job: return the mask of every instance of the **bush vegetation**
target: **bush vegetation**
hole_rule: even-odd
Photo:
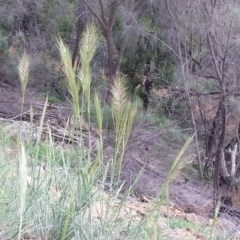
[[[125,211],[125,206],[133,186],[121,193],[123,183],[119,180],[124,154],[137,109],[135,103],[131,101],[126,91],[124,79],[117,79],[112,90],[112,104],[110,110],[112,114],[112,120],[115,131],[114,152],[112,158],[109,162],[104,162],[103,149],[103,108],[97,94],[91,99],[90,83],[91,77],[90,64],[97,41],[97,32],[94,25],[89,25],[83,37],[80,53],[82,65],[80,69],[76,71],[69,62],[70,54],[62,40],[58,40],[58,46],[64,66],[64,71],[69,92],[72,97],[72,105],[75,116],[75,125],[81,125],[82,109],[87,109],[87,117],[89,122],[92,116],[93,106],[95,106],[95,120],[99,130],[98,149],[94,156],[91,152],[91,143],[89,142],[88,150],[69,146],[65,149],[56,147],[50,130],[47,139],[43,142],[27,142],[19,135],[14,141],[6,139],[2,134],[1,138],[0,199],[0,239],[112,239],[164,239],[163,233],[151,219],[156,218],[157,210],[164,200],[168,200],[168,184],[185,163],[181,160],[183,152],[187,149],[192,139],[190,138],[179,154],[174,163],[154,205],[147,215],[140,220]],[[27,80],[28,64],[26,55],[23,55],[18,72],[23,75],[21,79],[23,98]],[[110,186],[108,192],[104,191],[106,182]],[[80,89],[84,98],[78,98]]]

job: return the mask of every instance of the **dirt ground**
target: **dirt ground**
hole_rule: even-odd
[[[179,142],[172,138],[171,136],[167,138],[170,130],[166,128],[161,130],[155,126],[148,123],[141,123],[134,126],[125,157],[122,176],[127,186],[134,182],[142,168],[145,167],[142,176],[136,185],[134,192],[135,199],[141,201],[141,197],[145,196],[149,199],[158,197],[159,192],[170,168],[180,148]],[[180,210],[183,214],[193,215],[195,220],[200,224],[206,224],[209,220],[209,215],[213,208],[213,191],[212,186],[208,183],[202,183],[189,177],[182,170],[170,185],[170,199],[171,205]],[[20,115],[21,97],[20,88],[14,87],[0,81],[0,121],[5,121],[5,119],[16,119]],[[44,97],[40,96],[35,89],[27,89],[25,98],[24,111],[28,111],[32,104],[35,113],[40,112],[44,104]],[[221,216],[222,222],[218,224],[223,228],[227,228],[235,232],[240,222],[238,219],[234,218],[227,214]],[[71,112],[69,107],[62,105],[50,113],[62,118],[65,117]],[[106,145],[105,153],[110,153],[112,149]],[[194,154],[190,155],[192,161],[194,161]],[[59,108],[62,110],[59,114]],[[193,239],[201,239],[197,237]]]

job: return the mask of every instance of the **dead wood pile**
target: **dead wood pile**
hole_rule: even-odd
[[[3,124],[3,131],[6,136],[11,138],[20,133],[23,140],[35,142],[41,140],[43,141],[51,138],[55,142],[61,143],[76,144],[80,147],[88,148],[90,147],[92,151],[96,151],[97,146],[98,132],[95,128],[91,127],[86,120],[82,116],[81,122],[79,126],[75,126],[73,122],[73,116],[71,108],[63,106],[59,106],[52,104],[47,105],[45,116],[43,113],[44,103],[36,103],[32,106],[32,110],[28,110],[22,113],[20,113],[14,116],[5,116],[4,118],[0,118],[0,120]],[[41,127],[41,122],[43,123]]]

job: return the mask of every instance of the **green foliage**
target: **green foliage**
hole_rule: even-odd
[[[75,19],[74,13],[74,9],[76,9],[76,2],[72,2],[64,0],[60,0],[62,1],[46,1],[43,6],[41,12],[40,25],[42,29],[43,32],[47,31],[51,32],[49,33],[53,36],[47,35],[48,41],[49,39],[49,44],[54,42],[57,35],[58,36],[65,40],[67,40],[72,33],[74,26],[74,17]],[[44,30],[45,27],[45,31]]]
[[[174,70],[173,59],[169,57],[168,53],[162,50],[160,46],[150,46],[148,41],[152,41],[151,40],[150,36],[148,40],[147,38],[141,40],[136,50],[128,49],[125,54],[123,60],[122,64],[121,69],[127,76],[129,80],[128,83],[128,87],[132,95],[136,94],[141,97],[141,92],[136,93],[136,87],[143,83],[144,77],[146,77],[153,82],[153,88],[158,89],[161,87],[166,87],[170,86],[173,82],[174,78],[173,79]],[[163,104],[159,99],[152,98],[150,93],[149,100],[150,109],[157,115],[162,115],[166,114]]]
[[[170,120],[164,115],[162,114],[156,114],[155,112],[153,113],[150,111],[147,112],[143,110],[138,110],[138,116],[135,122],[136,124],[141,123],[148,123],[152,125],[159,126],[163,126],[164,124],[168,124]]]
[[[190,229],[194,231],[195,232],[201,232],[202,230],[199,225],[196,224],[183,219],[179,219],[175,218],[177,219],[172,218],[174,219],[169,219],[169,222],[168,223],[170,228],[173,229]]]
[[[62,102],[61,99],[57,98],[59,97],[53,96],[49,96],[48,98],[48,102],[51,104],[60,104]]]
[[[73,27],[73,23],[74,25],[73,19],[70,19],[66,17],[64,18],[60,18],[58,22],[57,23],[57,30],[58,32],[60,37],[64,39],[65,39],[72,33]]]
[[[173,79],[174,69],[173,60],[169,59],[169,56],[165,53],[163,53],[157,56],[155,63],[156,61],[156,69],[155,71],[157,76],[157,80],[155,82],[155,87],[167,87],[173,83],[174,77]]]
[[[9,82],[17,82],[18,76],[17,67],[17,58],[11,55],[9,49],[9,45],[8,41],[9,41],[8,33],[5,29],[1,28],[1,24],[0,27],[0,55],[1,53],[0,62],[0,69],[1,79],[8,80],[10,79],[11,81]]]
[[[64,150],[56,148],[51,147],[49,143],[41,143],[40,141],[40,143],[36,145],[30,144],[27,145],[26,148],[27,155],[30,157],[32,166],[36,167],[37,166],[43,164],[53,165],[61,167],[67,166],[70,167],[72,166],[77,167],[79,163],[84,161],[85,158],[86,160],[86,153],[87,152],[82,149],[81,149],[77,151],[74,147],[70,146],[68,146],[66,150],[62,151]],[[49,161],[53,159],[53,162]]]
[[[148,48],[147,45],[147,40],[143,39],[139,42],[138,48],[136,50],[132,48],[127,49],[122,62],[121,68],[122,72],[129,75],[133,73],[144,73],[146,70],[146,63],[151,61],[154,57],[155,54],[154,49]]]
[[[158,27],[154,21],[154,19],[152,15],[148,13],[144,14],[142,14],[141,19],[141,21],[145,27],[149,32],[156,32],[158,31]]]

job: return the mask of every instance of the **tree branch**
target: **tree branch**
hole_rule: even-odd
[[[219,79],[215,76],[211,75],[204,75],[203,77],[207,79],[213,79],[217,80]]]
[[[94,15],[101,25],[104,30],[106,30],[106,26],[107,27],[103,21],[99,16],[93,9],[89,3],[87,1],[89,0],[83,0],[83,1],[88,8],[90,12]]]
[[[106,12],[103,1],[101,0],[99,0],[100,10],[101,8],[101,14],[103,22],[104,23],[106,27],[110,24],[109,23],[106,18]]]
[[[218,1],[214,0],[211,0],[211,4],[213,8],[214,7],[216,6],[216,2]]]
[[[218,78],[218,80],[221,84],[222,82],[222,75],[220,71],[218,66],[216,57],[213,50],[212,42],[210,37],[210,33],[208,33],[207,36],[207,40],[209,44],[211,55],[212,56],[215,68]]]
[[[225,65],[226,61],[227,55],[229,47],[230,38],[232,30],[232,21],[230,24],[230,28],[228,34],[227,41],[223,57],[222,61],[221,68],[223,75],[223,82],[224,80],[224,76],[225,74],[223,73],[227,72],[225,70],[226,63]]]
[[[196,152],[198,165],[198,169],[201,180],[203,180],[203,176],[201,164],[201,160],[199,146],[198,137],[198,133],[195,118],[193,111],[192,103],[190,95],[188,86],[186,84],[186,74],[184,65],[183,56],[181,49],[181,44],[179,30],[178,25],[176,19],[171,10],[169,6],[169,0],[166,1],[167,6],[167,10],[170,16],[171,17],[176,30],[178,46],[179,55],[181,64],[181,70],[183,81],[185,92],[186,97],[188,101],[189,108],[191,117],[193,131],[194,131],[196,147]],[[187,58],[186,61],[187,63]]]
[[[154,34],[150,34],[148,35],[156,39],[157,40],[166,47],[179,59],[180,59],[180,57],[178,53],[169,45],[165,42],[159,38],[153,35]]]

